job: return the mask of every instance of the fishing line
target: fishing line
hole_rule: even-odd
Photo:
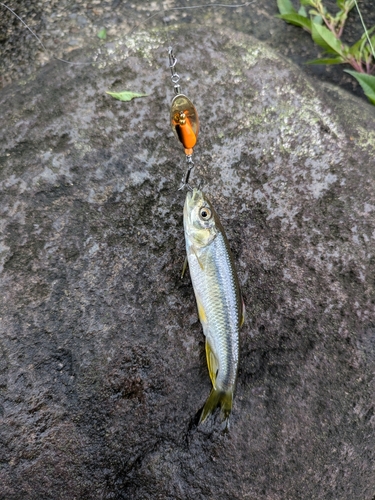
[[[257,0],[252,0],[251,2],[247,2],[240,4],[226,4],[218,3],[180,7],[173,7],[157,12],[146,19],[138,23],[128,32],[126,36],[129,36],[142,26],[144,26],[156,17],[171,11],[177,11],[198,9],[207,8],[232,8],[234,9],[248,6],[254,3]],[[94,63],[97,61],[85,62],[76,62],[65,60],[54,55],[44,44],[40,38],[23,20],[16,12],[4,3],[0,1],[0,6],[3,6],[15,16],[41,45],[45,53],[49,54],[54,59],[67,64],[74,65],[89,65]]]
[[[60,58],[59,58],[49,51],[46,47],[42,41],[29,26],[25,23],[21,17],[17,15],[15,11],[13,11],[10,7],[5,4],[1,2],[0,1],[0,5],[6,8],[7,9],[19,20],[41,45],[45,53],[49,54],[51,57],[61,62],[74,65],[83,65],[92,64],[92,62],[87,63],[83,63],[68,61],[64,59]]]
[[[365,34],[368,42],[371,48],[372,54],[375,60],[375,52],[374,47],[372,43],[372,41],[369,35],[369,33],[364,22],[361,12],[358,5],[357,0],[354,0],[355,5],[360,18],[361,23],[364,29]]]
[[[45,46],[41,40],[34,32],[23,20],[20,16],[17,15],[15,11],[14,11],[4,3],[0,2],[0,5],[4,7],[14,15],[29,31],[37,40],[42,46],[44,50],[44,51],[48,53],[48,49]]]
[[[187,96],[183,94],[179,83],[180,77],[175,68],[177,60],[171,43],[168,28],[166,32],[169,47],[168,48],[169,66],[171,73],[171,79],[173,83],[175,95],[171,103],[170,114],[170,121],[173,132],[178,141],[182,144],[186,156],[187,170],[183,178],[179,190],[185,188],[192,190],[189,184],[189,180],[191,172],[194,167],[193,154],[193,149],[197,141],[199,130],[199,120],[197,111],[193,103]],[[163,15],[163,21],[166,26],[170,19],[166,17],[166,14],[172,11],[177,11],[194,10],[208,8],[223,8],[236,9],[254,4],[256,0],[239,4],[212,3],[201,5],[194,5],[182,7],[173,7],[159,11],[147,18],[135,24],[126,35],[128,37],[140,28],[145,25],[158,16]],[[56,56],[47,48],[40,38],[14,10],[4,3],[0,1],[0,6],[4,7],[14,15],[39,43],[45,52],[55,59],[63,63],[77,66],[88,65],[92,64],[97,61],[85,62],[72,62]]]
[[[174,87],[174,91],[175,95],[172,101],[170,111],[170,121],[173,132],[178,141],[182,144],[186,157],[187,169],[179,189],[181,190],[185,187],[190,190],[189,180],[191,172],[194,167],[193,154],[193,149],[197,141],[199,130],[199,120],[197,111],[193,103],[187,96],[183,94],[179,82],[180,78],[175,68],[177,60],[173,52],[168,29],[166,29],[168,44],[169,67],[171,71],[171,77]],[[162,9],[139,22],[134,25],[126,35],[128,37],[155,18],[163,14],[163,21],[166,26],[170,19],[166,17],[167,13],[175,11],[177,12],[211,8],[217,9],[221,8],[236,9],[254,4],[256,0],[239,4],[211,3],[200,5],[194,5],[182,7],[173,7],[166,9]],[[24,27],[28,30],[41,46],[44,52],[54,59],[66,64],[78,66],[90,65],[97,61],[85,62],[75,62],[66,60],[58,57],[46,47],[41,39],[13,9],[1,1],[0,5],[6,9],[21,22]]]

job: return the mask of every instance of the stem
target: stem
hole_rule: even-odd
[[[337,39],[339,39],[342,33],[343,28],[345,23],[345,20],[344,22],[338,33],[336,31],[336,27],[335,25],[330,23],[323,13],[323,10],[318,10],[323,20],[327,27],[334,35]]]
[[[336,36],[336,34],[334,26],[331,24],[330,23],[326,17],[325,18],[323,4],[319,1],[314,5],[313,5],[318,12],[322,18],[328,29]]]
[[[371,74],[372,70],[374,69],[375,65],[372,64],[372,58],[371,54],[369,54],[365,61],[366,67],[366,72],[367,74]]]
[[[375,64],[372,64],[370,58],[366,63],[366,69],[367,74],[371,75],[371,74],[375,72]]]
[[[364,70],[360,61],[358,61],[352,57],[349,57],[346,62],[351,65],[354,69],[360,73],[366,73]]]
[[[348,16],[349,10],[344,10],[345,14],[341,22],[341,23],[337,36],[338,40],[342,35],[343,31]]]
[[[322,12],[319,12],[324,22],[329,30],[333,33],[336,38],[338,38],[334,25],[331,24],[328,20],[323,14]]]

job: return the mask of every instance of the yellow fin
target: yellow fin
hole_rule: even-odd
[[[202,325],[206,323],[207,322],[207,318],[204,310],[203,305],[199,297],[197,296],[196,295],[196,299],[198,311],[198,315]]]
[[[241,310],[241,317],[239,327],[240,329],[243,325],[245,320],[245,305],[243,300],[241,296],[241,301],[242,305]]]
[[[216,378],[218,370],[218,363],[215,355],[214,354],[212,349],[207,339],[206,340],[206,345],[205,343],[206,351],[206,356],[209,373],[212,384],[215,389],[216,382]]]
[[[181,279],[183,279],[185,273],[187,268],[188,262],[187,256],[186,255],[184,262],[181,274]]]
[[[215,410],[220,404],[221,408],[221,414],[223,419],[225,423],[225,429],[228,430],[229,426],[229,416],[231,412],[232,408],[233,398],[233,391],[224,392],[213,388],[207,400],[206,401],[201,414],[199,424],[203,423],[210,415],[214,413]]]

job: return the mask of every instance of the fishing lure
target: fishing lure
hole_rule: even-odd
[[[173,48],[169,47],[168,51],[169,59],[169,67],[171,71],[171,79],[174,85],[174,89],[175,95],[171,103],[170,118],[172,129],[177,139],[184,148],[188,168],[180,188],[181,189],[186,186],[189,187],[189,180],[191,171],[194,166],[192,157],[194,148],[197,141],[199,130],[199,121],[198,114],[195,107],[189,98],[181,92],[181,88],[179,83],[180,77],[176,71],[175,67],[178,59],[173,55]]]

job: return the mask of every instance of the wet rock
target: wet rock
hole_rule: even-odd
[[[74,49],[85,47],[92,44],[101,28],[106,27],[108,40],[125,37],[134,30],[146,30],[163,26],[165,22],[171,23],[175,22],[193,24],[199,23],[202,27],[216,30],[219,25],[248,34],[268,44],[280,54],[292,60],[306,74],[314,80],[332,83],[360,96],[367,101],[359,84],[353,77],[344,72],[342,65],[310,65],[305,62],[323,56],[320,47],[314,43],[309,33],[276,17],[279,12],[276,0],[262,0],[262,2],[247,2],[236,8],[224,8],[215,3],[209,8],[206,0],[195,0],[193,10],[190,0],[180,0],[177,8],[168,0],[146,3],[142,0],[134,0],[131,4],[118,0],[103,2],[71,2],[71,0],[40,0],[30,3],[23,0],[12,0],[11,7],[30,27],[40,38],[48,51],[46,52],[42,46],[10,11],[0,5],[0,88],[10,83],[26,77],[55,57],[66,58],[66,53]],[[360,39],[364,32],[363,27],[355,7],[349,14],[342,37],[345,43],[352,45]],[[369,3],[361,2],[360,11],[367,27],[375,25],[375,11]],[[338,9],[335,0],[323,0],[329,12],[335,13]],[[298,1],[293,1],[294,5],[297,9]],[[194,28],[190,36],[194,38]]]
[[[1,499],[125,499],[207,498],[308,499],[313,498],[372,499],[375,486],[374,460],[375,272],[374,192],[375,120],[371,106],[331,87],[315,88],[294,66],[251,38],[225,30],[209,31],[187,27],[173,30],[182,88],[196,104],[202,123],[193,182],[202,182],[220,215],[233,249],[247,309],[247,321],[241,333],[241,362],[230,434],[222,434],[218,422],[196,428],[196,416],[210,391],[202,334],[189,277],[179,280],[184,254],[182,223],[183,194],[177,191],[185,166],[182,152],[169,128],[169,103],[172,97],[165,47],[158,31],[71,55],[74,62],[95,60],[95,64],[67,66],[56,61],[44,67],[28,83],[6,87],[0,95],[2,117],[0,171],[2,232],[0,242],[1,276],[0,371]],[[104,91],[123,89],[148,93],[150,97],[123,103],[111,99]]]

